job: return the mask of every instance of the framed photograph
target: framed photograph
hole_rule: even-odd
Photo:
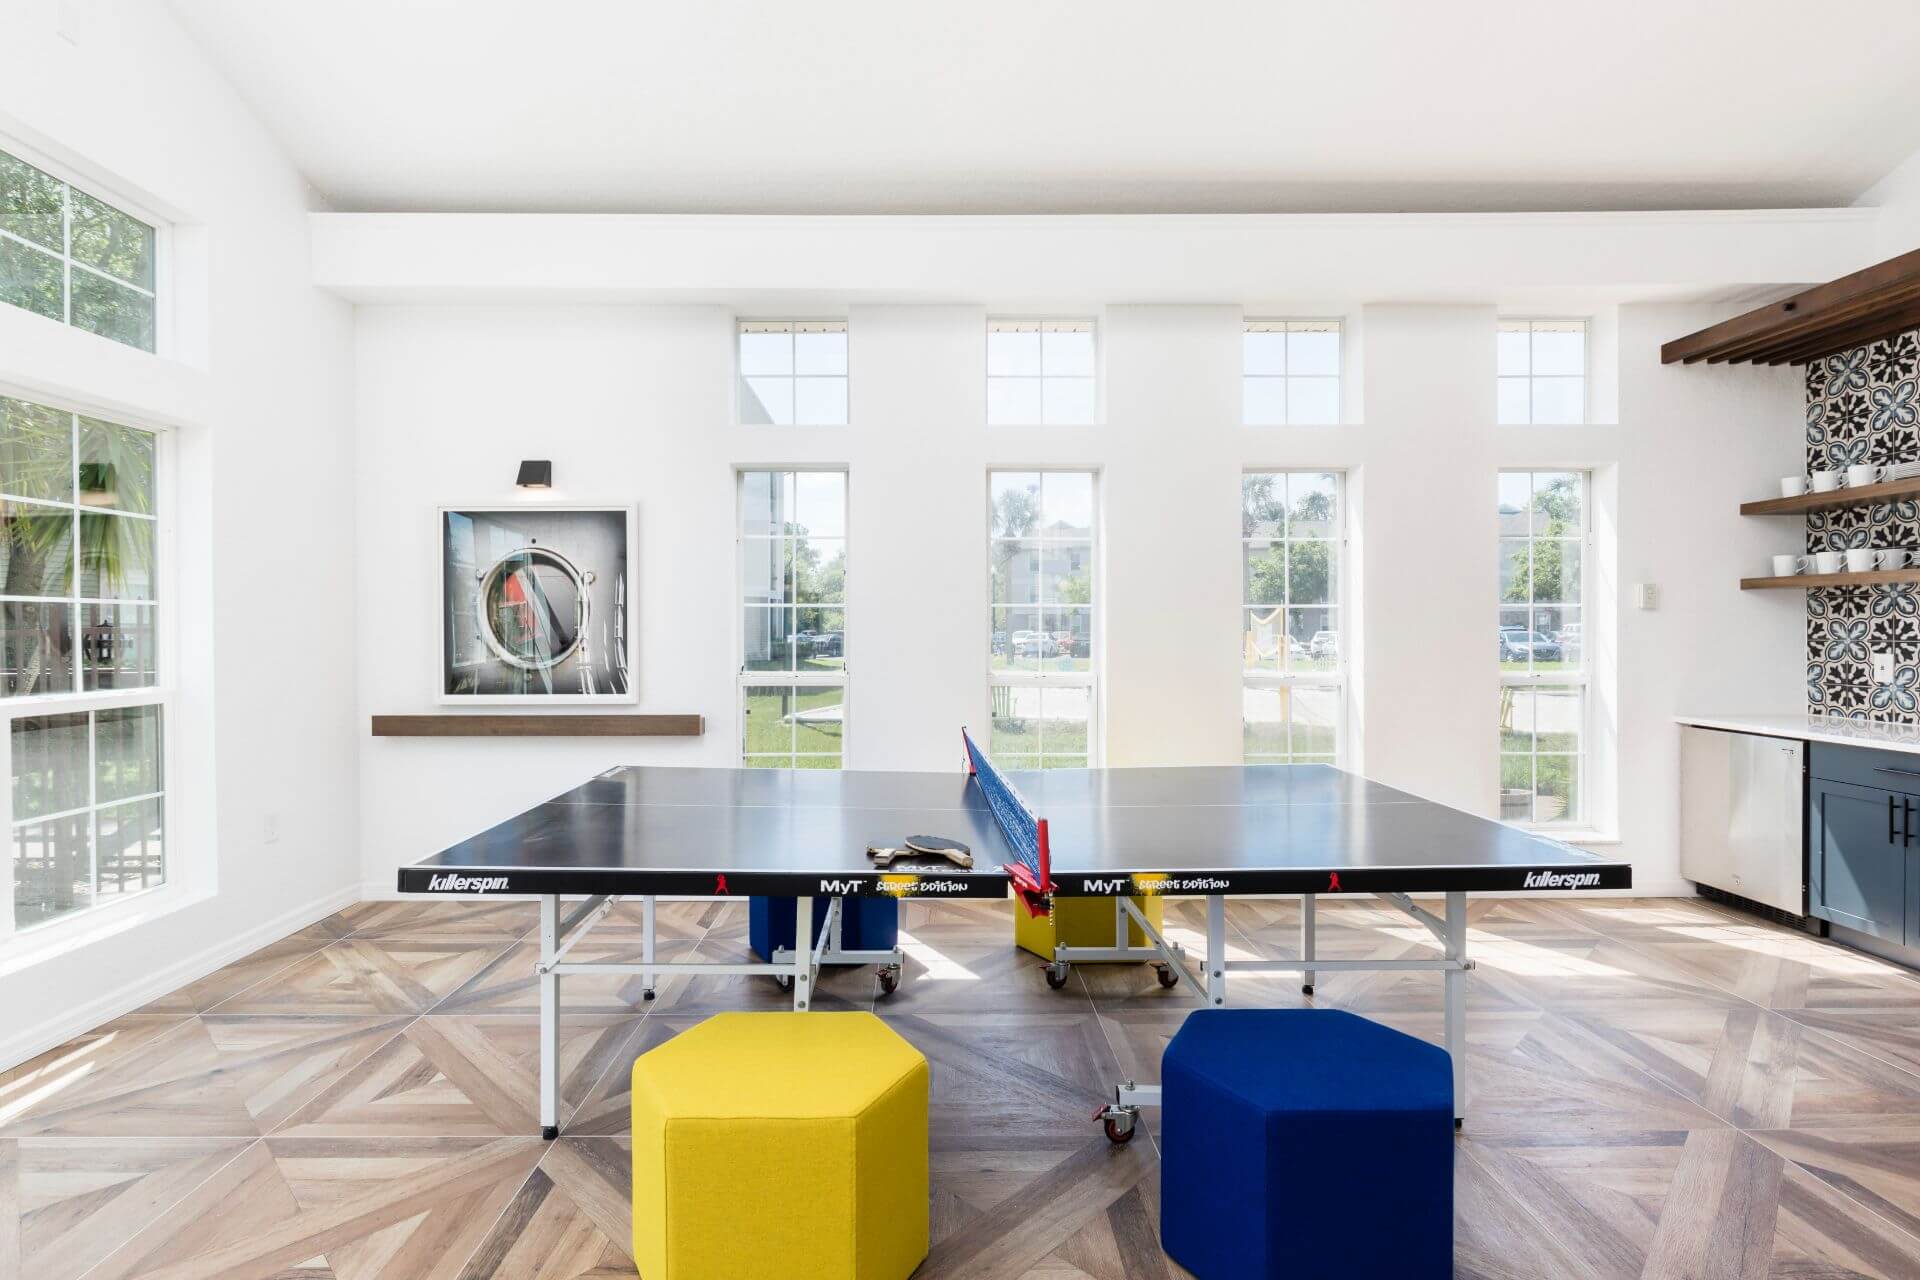
[[[637,699],[633,676],[637,666],[630,577],[637,562],[633,507],[568,505],[440,508],[438,516],[441,561],[440,620],[442,639],[438,698],[443,703],[478,704],[626,703]]]

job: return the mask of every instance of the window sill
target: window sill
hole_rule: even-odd
[[[134,896],[123,902],[99,907],[67,920],[58,921],[16,936],[0,946],[0,979],[156,921],[211,897],[210,893],[189,891],[178,885],[168,885]]]

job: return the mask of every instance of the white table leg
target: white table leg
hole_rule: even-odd
[[[1314,894],[1304,894],[1302,898],[1301,933],[1301,952],[1303,961],[1313,961],[1316,957],[1316,899]],[[1304,971],[1302,977],[1302,993],[1309,995],[1314,993],[1316,973],[1310,968]]]
[[[643,971],[642,975],[643,999],[652,1000],[656,995],[656,975],[652,968],[656,958],[656,896],[644,895],[642,899],[643,927]]]
[[[1466,1070],[1467,1045],[1465,1031],[1467,971],[1461,967],[1445,971],[1445,1042],[1452,1061],[1455,1127],[1462,1125],[1466,1112],[1467,1089]],[[1446,948],[1448,959],[1465,962],[1467,936],[1466,913],[1466,895],[1462,892],[1449,892],[1445,900]]]
[[[1209,1006],[1217,1008],[1225,1006],[1227,985],[1226,966],[1226,938],[1225,899],[1219,895],[1210,895],[1207,900],[1207,924],[1206,995]]]
[[[543,1137],[550,1140],[558,1136],[558,1082],[557,1049],[560,1008],[560,975],[552,971],[558,942],[560,900],[556,894],[541,897],[539,926],[541,967],[539,978],[540,1015],[539,1048],[539,1111]]]
[[[809,1010],[811,997],[812,962],[814,951],[812,936],[812,898],[804,896],[796,899],[795,922],[794,973],[793,983],[795,1011],[801,1012]]]

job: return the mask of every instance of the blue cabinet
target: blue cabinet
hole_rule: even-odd
[[[1920,795],[1819,777],[1811,779],[1808,840],[1810,909],[1814,916],[1900,945],[1920,945],[1920,879],[1914,872],[1920,861]]]

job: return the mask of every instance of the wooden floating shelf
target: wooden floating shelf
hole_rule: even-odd
[[[1790,576],[1771,576],[1741,579],[1741,590],[1766,589],[1806,589],[1835,586],[1868,586],[1898,583],[1920,583],[1920,568],[1907,568],[1896,570],[1885,570],[1828,574],[1806,574]]]
[[[1662,345],[1661,362],[1803,364],[1920,326],[1920,249],[1809,289]]]
[[[371,719],[372,737],[580,737],[653,736],[676,737],[700,736],[704,730],[704,717],[692,714],[440,714],[432,715],[374,715]]]
[[[1878,503],[1920,498],[1920,476],[1854,488],[1844,488],[1830,492],[1809,492],[1803,495],[1760,500],[1743,503],[1739,509],[1741,515],[1794,515],[1838,510]]]

